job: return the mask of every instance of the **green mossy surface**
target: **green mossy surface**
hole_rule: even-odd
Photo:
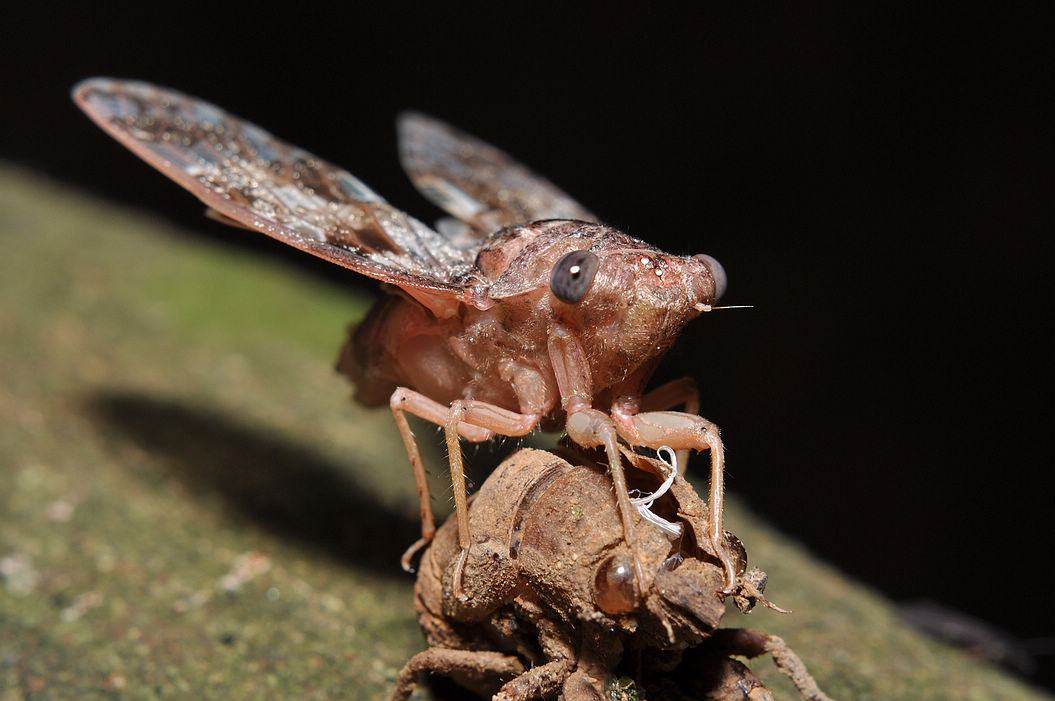
[[[350,389],[331,369],[349,322],[362,316],[372,299],[355,288],[314,280],[284,265],[184,234],[159,219],[100,201],[0,163],[0,586],[0,701],[79,698],[383,698],[404,661],[423,646],[411,603],[412,579],[398,570],[398,556],[417,533],[416,495],[400,440],[387,411],[364,409],[348,401]],[[914,633],[898,622],[889,603],[806,553],[733,503],[728,525],[746,543],[752,562],[770,573],[769,595],[795,615],[728,613],[727,625],[758,627],[785,637],[835,699],[1047,699],[999,670]],[[795,696],[764,659],[751,664],[785,699]],[[450,488],[437,480],[437,502],[446,503]]]

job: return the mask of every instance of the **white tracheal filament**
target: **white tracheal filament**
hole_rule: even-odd
[[[642,518],[658,527],[666,534],[673,539],[680,537],[682,533],[682,528],[681,524],[672,523],[651,511],[654,502],[666,493],[672,485],[677,474],[677,459],[675,451],[668,446],[662,446],[657,451],[657,458],[668,468],[669,472],[659,489],[653,493],[643,494],[635,490],[640,496],[630,497],[630,503],[635,507]]]

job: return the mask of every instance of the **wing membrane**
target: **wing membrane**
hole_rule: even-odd
[[[222,219],[228,219],[355,271],[398,286],[420,298],[472,301],[476,281],[475,261],[479,240],[453,241],[392,206],[353,175],[203,101],[146,83],[96,78],[81,82],[74,90],[74,100],[97,124],[142,158],[197,196]]]
[[[502,151],[440,121],[419,113],[410,112],[400,115],[398,126],[400,157],[404,169],[420,192],[437,205],[472,228],[477,236],[484,236],[506,226],[519,225],[545,219],[571,219],[597,221],[596,217],[548,181],[514,160]]]

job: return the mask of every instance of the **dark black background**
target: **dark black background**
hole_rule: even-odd
[[[347,7],[333,13],[311,3],[201,5],[174,3],[118,13],[37,5],[4,14],[0,155],[124,203],[162,213],[208,235],[284,257],[354,285],[373,285],[265,239],[205,222],[197,202],[108,139],[70,104],[67,90],[79,78],[99,74],[146,79],[204,97],[352,170],[393,203],[429,219],[437,213],[414,193],[396,165],[392,120],[398,109],[415,108],[438,115],[506,149],[546,175],[610,223],[674,252],[708,252],[723,262],[730,278],[729,304],[755,304],[754,310],[712,313],[690,327],[662,375],[691,374],[701,382],[704,414],[720,424],[728,446],[729,486],[766,517],[841,568],[901,601],[924,596],[984,618],[1027,640],[1055,636],[1050,582],[1041,575],[1051,564],[1051,347],[1040,339],[1052,330],[1051,64],[1052,23],[1039,4],[922,10],[912,3],[717,11],[693,17],[671,6],[626,12],[581,6],[569,14],[539,4],[486,9],[478,5]],[[1053,680],[1048,656],[1040,680]]]

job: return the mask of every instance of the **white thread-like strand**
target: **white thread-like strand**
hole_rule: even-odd
[[[651,511],[654,502],[668,491],[672,485],[677,474],[677,460],[675,451],[668,446],[663,446],[658,449],[657,454],[658,459],[670,470],[665,480],[656,492],[636,497],[631,497],[630,502],[638,511],[642,518],[655,525],[672,538],[680,537],[682,533],[682,525],[670,522]]]

